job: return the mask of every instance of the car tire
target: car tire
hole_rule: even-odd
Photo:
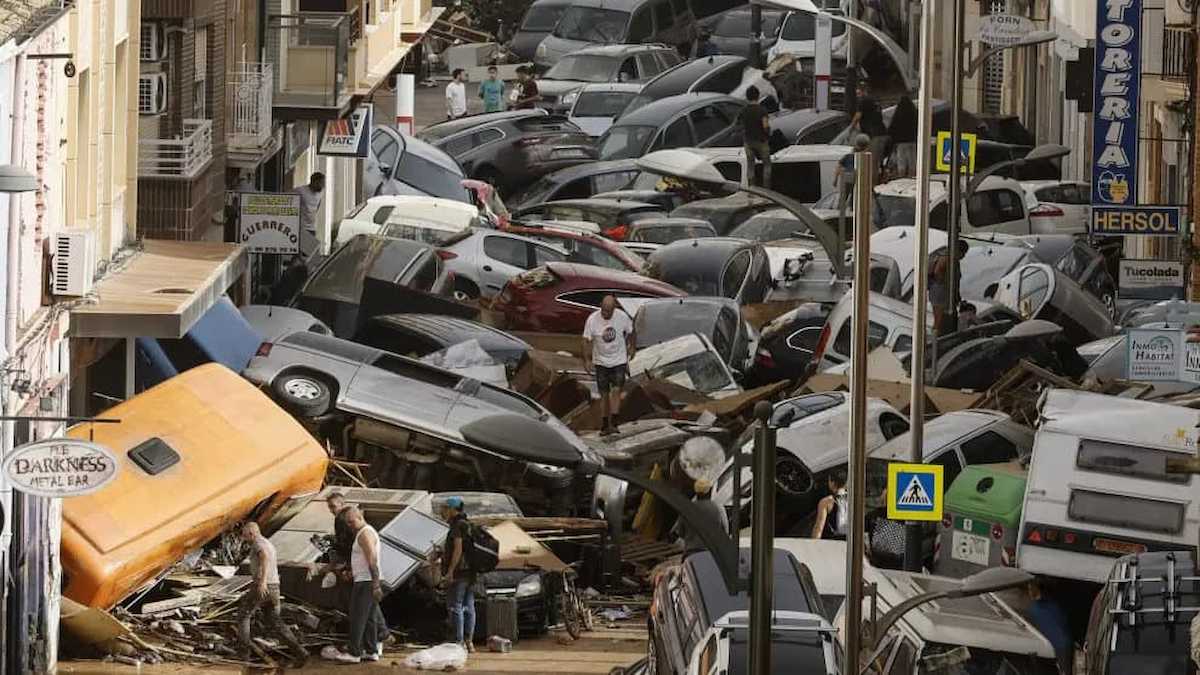
[[[804,497],[811,494],[815,486],[812,474],[800,459],[784,448],[776,447],[776,486],[777,492],[788,498]]]
[[[481,295],[479,288],[471,281],[460,277],[456,277],[452,294],[454,299],[460,302],[464,302],[478,299]]]
[[[312,418],[325,414],[331,408],[333,399],[332,389],[323,377],[306,372],[294,372],[279,376],[272,384],[272,390],[276,398],[284,408],[301,417]]]

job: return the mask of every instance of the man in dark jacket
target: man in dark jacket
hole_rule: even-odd
[[[467,555],[470,544],[470,526],[462,498],[455,496],[447,499],[439,514],[450,527],[442,554],[442,566],[447,595],[447,604],[450,624],[455,642],[462,645],[468,652],[474,652],[473,640],[475,625],[475,574],[471,569]]]
[[[748,103],[740,113],[746,161],[747,182],[769,188],[771,184],[771,154],[769,142],[769,124],[767,113],[759,101],[760,93],[756,86],[750,85],[745,93]],[[761,182],[755,180],[756,174],[756,158],[763,164]]]

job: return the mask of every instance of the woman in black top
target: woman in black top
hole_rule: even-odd
[[[894,177],[914,177],[916,173],[916,149],[918,117],[918,112],[912,101],[907,95],[899,100],[888,129],[888,134],[893,145],[892,157]]]

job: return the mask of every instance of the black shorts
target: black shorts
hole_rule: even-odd
[[[606,394],[613,388],[620,390],[624,386],[628,371],[627,365],[623,364],[621,365],[608,367],[599,365],[595,365],[595,378],[598,391],[601,395]]]

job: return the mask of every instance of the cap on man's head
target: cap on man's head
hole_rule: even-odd
[[[445,503],[447,507],[451,508],[462,511],[464,507],[464,503],[462,498],[458,496],[452,496],[447,498]]]

